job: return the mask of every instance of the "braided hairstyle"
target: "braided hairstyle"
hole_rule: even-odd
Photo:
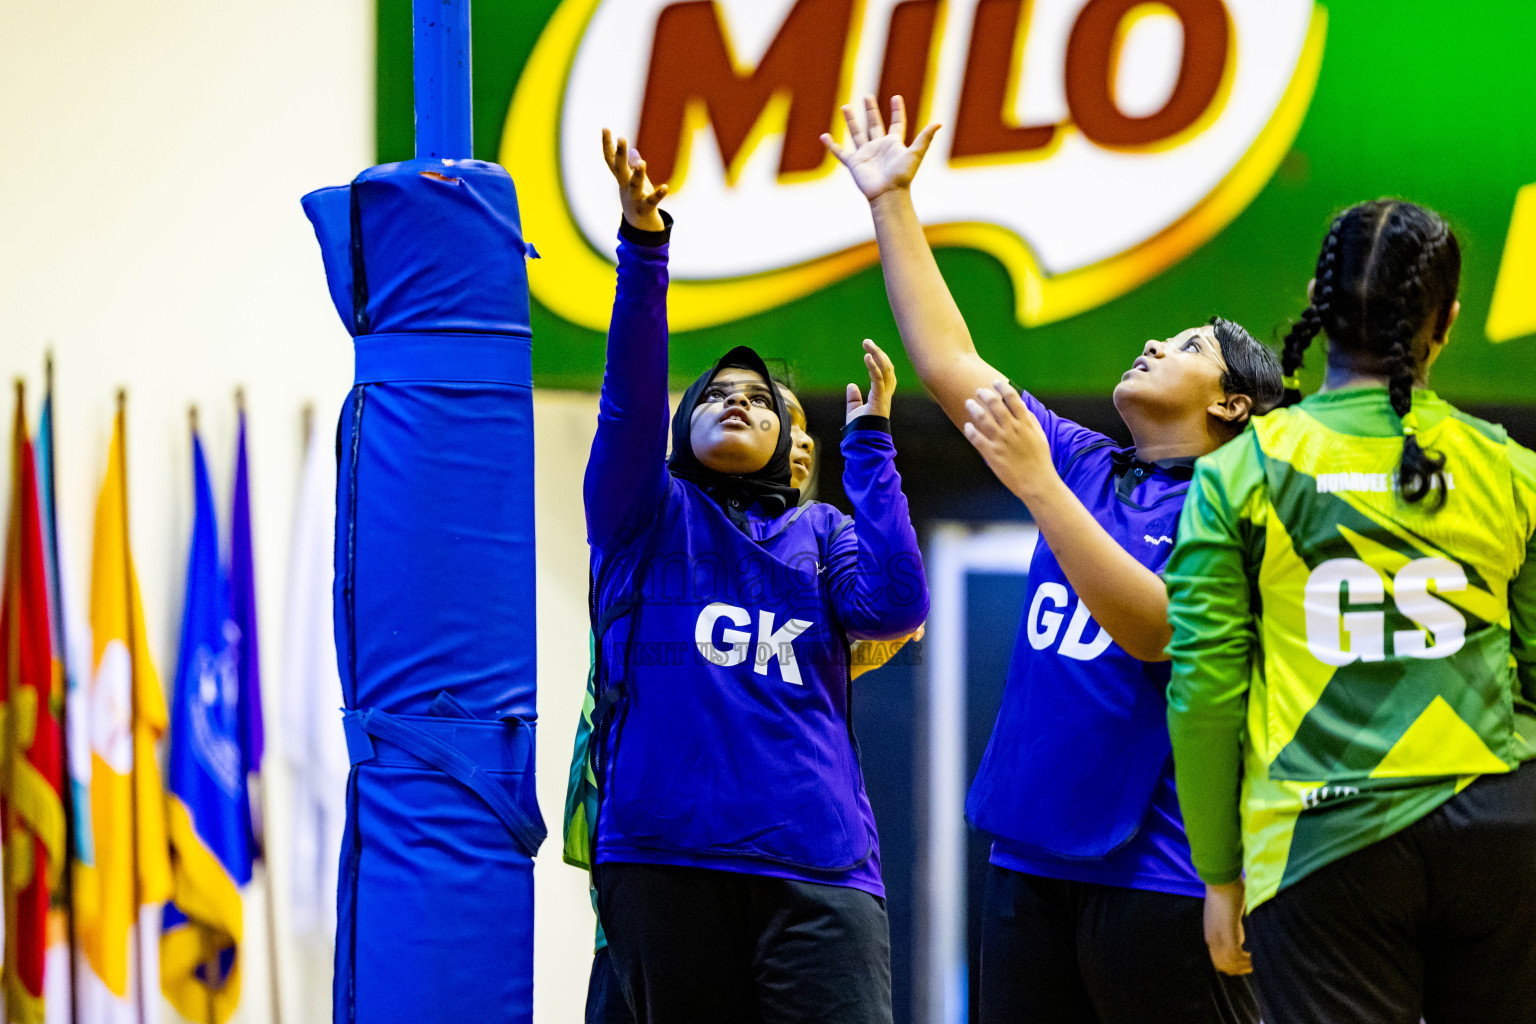
[[[1412,387],[1424,355],[1413,344],[1428,324],[1436,341],[1445,337],[1459,284],[1461,255],[1458,241],[1445,220],[1436,213],[1412,203],[1383,199],[1355,205],[1332,221],[1317,262],[1312,300],[1285,337],[1281,363],[1287,386],[1282,406],[1301,400],[1296,380],[1307,346],[1320,331],[1329,339],[1329,363],[1387,377],[1391,406],[1403,421],[1404,443],[1398,474],[1398,491],[1407,502],[1418,502],[1433,495],[1437,508],[1446,498],[1445,456],[1428,454],[1420,445],[1412,409]]]

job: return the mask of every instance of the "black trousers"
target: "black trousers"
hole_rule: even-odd
[[[590,977],[583,1024],[635,1024],[635,1017],[624,997],[617,975],[613,967],[609,949],[605,946],[595,952]]]
[[[1203,936],[1203,898],[1039,877],[990,865],[986,881],[981,942],[980,1020],[984,1024],[1255,1024],[1259,1017],[1249,980],[1220,974],[1212,965]]]
[[[861,890],[706,869],[636,864],[602,864],[597,867],[599,913],[607,934],[612,964],[626,999],[640,1024],[892,1024],[889,930],[884,901]]]
[[[1536,761],[1509,773],[1482,777],[1432,813],[1399,832],[1317,870],[1257,907],[1248,919],[1247,933],[1266,1024],[1331,1024],[1364,1020],[1376,1024],[1432,1024],[1536,1024]]]

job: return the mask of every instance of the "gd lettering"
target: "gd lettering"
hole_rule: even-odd
[[[1205,243],[1252,201],[1288,150],[1309,105],[1322,57],[1326,15],[1310,0],[647,0],[565,0],[550,20],[523,72],[509,111],[501,157],[519,182],[527,236],[549,258],[532,272],[533,293],[549,309],[579,325],[602,328],[612,287],[613,204],[602,163],[590,157],[597,128],[606,125],[633,138],[655,181],[673,184],[668,206],[688,229],[672,246],[671,325],[680,331],[718,324],[793,301],[875,262],[867,209],[817,140],[824,130],[843,137],[839,105],[866,94],[904,96],[915,127],[928,119],[946,124],[919,177],[915,197],[934,244],[978,248],[1000,259],[1014,282],[1016,314],[1025,325],[1058,320],[1095,307],[1143,283]]]

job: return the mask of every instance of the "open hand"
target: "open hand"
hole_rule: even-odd
[[[1251,954],[1244,948],[1245,934],[1243,924],[1245,893],[1244,881],[1239,880],[1222,885],[1207,885],[1203,912],[1204,934],[1212,962],[1218,971],[1232,976],[1252,973]]]
[[[871,201],[889,191],[908,188],[940,125],[927,125],[918,133],[910,147],[905,144],[906,122],[904,103],[900,96],[893,97],[891,103],[891,124],[888,132],[883,125],[876,98],[868,95],[863,101],[865,116],[861,119],[852,104],[843,106],[842,110],[849,129],[850,143],[846,146],[837,144],[828,133],[819,136],[825,147],[848,169],[864,196]]]
[[[603,149],[605,160],[619,187],[624,218],[634,228],[645,231],[663,231],[665,224],[658,211],[658,205],[668,192],[668,184],[653,188],[646,174],[646,165],[638,152],[630,149],[626,138],[618,137],[616,145],[610,129],[604,128],[602,132]]]
[[[845,424],[863,415],[890,416],[892,397],[897,382],[894,367],[889,357],[871,340],[865,339],[862,344],[864,351],[864,362],[869,375],[869,391],[867,403],[863,400],[859,387],[854,383],[848,383],[846,391],[847,411]]]
[[[971,420],[963,425],[963,432],[1006,488],[1027,503],[1040,486],[1056,478],[1048,441],[1038,420],[1025,404],[1017,391],[1007,381],[998,380],[991,389],[981,388],[965,405]]]

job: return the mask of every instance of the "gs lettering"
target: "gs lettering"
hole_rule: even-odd
[[[1382,661],[1385,657],[1385,611],[1344,609],[1385,602],[1384,580],[1378,571],[1359,559],[1340,558],[1327,560],[1312,571],[1305,586],[1304,601],[1305,624],[1308,650],[1327,665],[1342,666],[1357,661]],[[1444,558],[1420,558],[1409,562],[1398,571],[1393,580],[1393,600],[1397,610],[1419,628],[1393,632],[1393,656],[1432,659],[1446,658],[1460,650],[1465,641],[1465,619],[1459,612],[1429,592],[1432,584],[1437,594],[1465,591],[1467,584],[1466,572],[1456,563]],[[1349,647],[1343,647],[1346,633]]]

